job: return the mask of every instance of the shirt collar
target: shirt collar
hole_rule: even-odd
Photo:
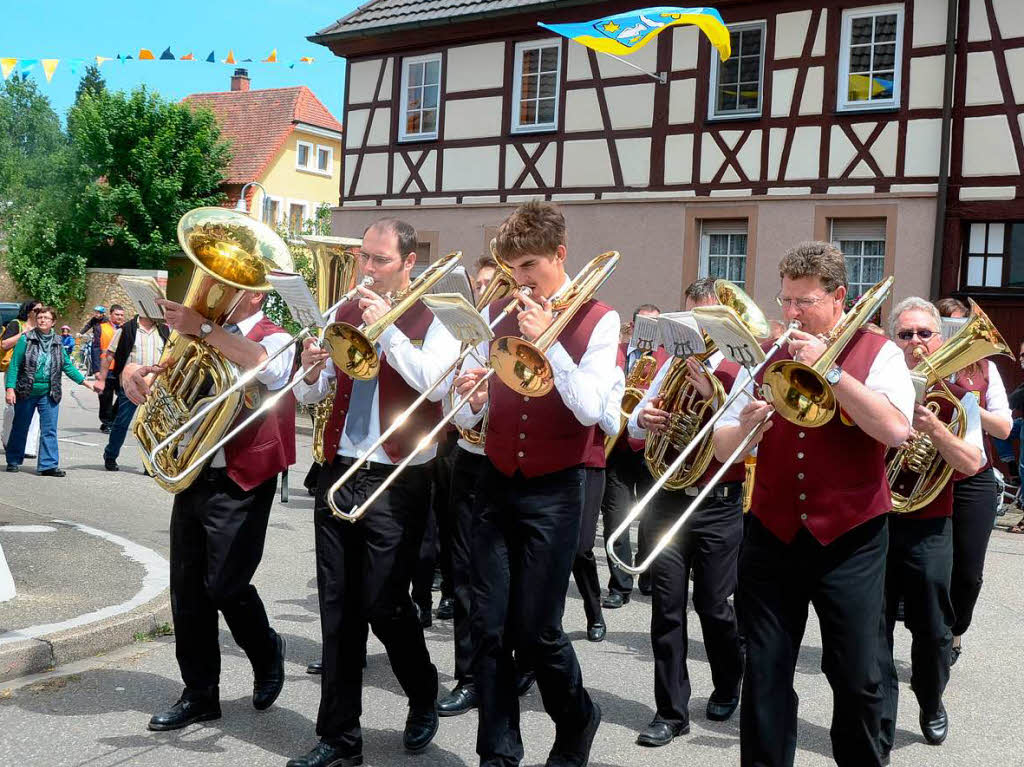
[[[248,317],[235,323],[239,330],[240,335],[244,336],[248,336],[249,332],[263,319],[264,315],[261,310]]]

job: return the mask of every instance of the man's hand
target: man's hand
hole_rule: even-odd
[[[668,424],[669,414],[666,410],[661,409],[664,403],[662,397],[655,397],[643,407],[636,421],[640,427],[653,434],[658,434],[665,430]]]
[[[93,383],[89,386],[87,381],[85,385],[86,385],[98,394],[103,392],[105,387],[105,381],[98,376]]]
[[[771,406],[766,402],[759,400],[748,403],[739,414],[739,422],[740,432],[745,435],[754,431],[765,419]],[[755,445],[759,443],[765,432],[769,430],[773,425],[773,421],[769,420],[761,427],[751,444]]]
[[[817,361],[827,348],[826,344],[818,337],[800,330],[792,330],[788,346],[793,359],[806,365],[810,365]]]
[[[454,380],[455,391],[460,398],[467,394],[488,371],[483,368],[473,368],[465,371]],[[473,413],[478,413],[487,401],[488,397],[488,386],[484,385],[477,389],[468,400]]]
[[[687,358],[685,363],[687,367],[687,378],[705,401],[709,400],[715,392],[707,370],[691,356]]]
[[[534,342],[553,322],[553,314],[550,301],[542,298],[540,303],[520,291],[517,295],[523,307],[517,315],[521,335],[530,342]]]
[[[156,299],[156,303],[164,310],[164,318],[168,327],[184,335],[198,337],[200,330],[205,318],[194,309],[166,299]]]
[[[318,346],[316,338],[306,338],[303,343],[303,349],[301,355],[301,359],[302,367],[308,371],[304,377],[305,382],[310,385],[314,384],[325,367],[326,361],[330,356],[328,351]]]
[[[360,296],[359,301],[359,307],[362,311],[362,321],[367,324],[371,324],[381,318],[391,308],[388,302],[378,294],[363,285],[358,285],[357,288]]]
[[[946,429],[946,425],[941,422],[935,414],[929,408],[916,404],[914,410],[914,415],[912,425],[914,430],[918,432],[932,437],[938,431]]]
[[[7,388],[5,392],[5,400],[7,405],[14,406],[16,402],[16,396],[15,389],[11,388]]]
[[[163,372],[164,368],[158,364],[150,366],[137,366],[125,370],[121,382],[125,393],[131,401],[137,405],[142,405],[149,396],[151,376]]]

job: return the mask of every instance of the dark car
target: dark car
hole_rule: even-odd
[[[22,304],[9,302],[0,302],[0,328],[4,327],[12,320],[16,318]]]

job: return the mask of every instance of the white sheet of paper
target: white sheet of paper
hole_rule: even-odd
[[[163,293],[155,279],[143,277],[125,277],[118,277],[118,282],[128,294],[138,313],[144,317],[152,319],[163,319],[163,309],[156,303],[156,299],[163,298]]]
[[[430,291],[430,295],[439,295],[456,293],[464,296],[471,305],[474,301],[472,287],[465,266],[457,266],[439,280]]]
[[[945,317],[941,319],[940,330],[944,342],[949,340],[966,325],[969,320],[968,318],[955,318]]]
[[[657,317],[639,315],[634,319],[631,341],[632,345],[642,351],[653,352],[658,344],[659,340],[659,334]]]
[[[691,312],[674,312],[658,315],[657,322],[661,342],[667,351],[677,357],[683,358],[702,353],[706,350],[702,334]]]
[[[758,342],[732,309],[721,305],[695,307],[693,314],[699,326],[713,341],[726,358],[743,367],[750,368],[764,360],[765,355]]]
[[[456,339],[463,343],[474,345],[493,339],[494,335],[481,315],[461,293],[452,293],[448,294],[424,295],[421,300]]]
[[[313,326],[319,327],[323,325],[324,320],[317,303],[301,275],[296,273],[272,272],[266,277],[288,306],[293,319],[304,327]]]

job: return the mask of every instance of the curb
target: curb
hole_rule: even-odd
[[[155,599],[126,613],[85,625],[38,637],[0,645],[0,682],[20,677],[49,671],[60,665],[99,655],[135,642],[135,634],[153,632],[165,623],[171,623],[169,589],[164,589]]]

